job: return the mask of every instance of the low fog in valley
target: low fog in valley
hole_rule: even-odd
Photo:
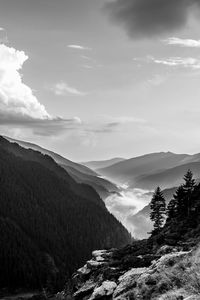
[[[122,189],[121,193],[114,193],[105,199],[105,204],[108,209],[131,233],[133,237],[138,238],[143,238],[148,236],[147,232],[147,228],[150,230],[152,223],[149,218],[149,216],[145,217],[144,215],[136,219],[135,215],[147,205],[148,205],[151,199],[151,195],[149,193],[153,191],[144,190],[136,188],[132,189],[127,187]]]

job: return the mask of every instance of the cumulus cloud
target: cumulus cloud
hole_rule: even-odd
[[[22,78],[20,71],[24,62],[29,58],[23,51],[19,51],[13,48],[11,48],[5,45],[1,44],[0,47],[0,110],[11,114],[15,113],[22,116],[41,119],[49,119],[51,118],[42,104],[41,105],[35,96],[34,96],[32,91],[27,85],[23,83]]]
[[[68,44],[68,48],[70,48],[78,50],[92,50],[92,48],[83,46],[81,45],[74,44],[70,44],[69,46]]]
[[[61,96],[65,96],[71,94],[71,95],[82,96],[86,95],[87,94],[83,92],[78,90],[77,88],[73,87],[66,83],[62,81],[57,83],[50,89],[56,94],[54,95]]]
[[[178,66],[186,68],[190,68],[194,70],[200,69],[200,59],[189,57],[184,58],[178,57],[170,57],[172,58],[164,59],[158,59],[152,58],[152,61],[157,64],[160,64],[172,67],[176,67]]]
[[[49,114],[44,106],[38,100],[34,95],[30,87],[24,83],[20,72],[24,63],[28,58],[24,51],[20,51],[2,44],[0,46],[0,124],[1,128],[22,128],[26,130],[31,130],[34,134],[41,135],[54,135],[65,130],[74,130],[80,126],[81,120],[77,117],[67,119],[59,117],[54,117]]]
[[[200,46],[200,40],[188,39],[183,39],[175,37],[171,37],[163,41],[167,44],[170,45],[176,45],[184,47],[199,48]]]
[[[0,31],[4,31],[6,30],[2,27],[0,27]]]
[[[187,23],[190,12],[192,11],[195,5],[199,8],[200,4],[200,0],[113,0],[115,1],[108,2],[105,6],[113,20],[123,26],[129,35],[134,38],[148,38],[152,36],[156,36],[168,33],[175,30],[182,28]]]

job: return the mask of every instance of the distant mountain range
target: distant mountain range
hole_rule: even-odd
[[[35,144],[18,140],[10,138],[11,137],[3,137],[13,143],[16,143],[27,149],[32,149],[48,155],[52,157],[55,161],[67,171],[77,182],[82,183],[88,184],[94,188],[99,194],[102,198],[104,198],[108,196],[110,192],[118,192],[118,190],[117,186],[113,183],[107,180],[100,177],[96,172],[92,170],[88,167],[82,164],[79,164],[68,159],[67,159],[60,155],[56,153],[41,147]]]
[[[0,136],[0,252],[0,288],[11,290],[18,288],[39,289],[45,287],[55,290],[60,289],[68,276],[77,268],[81,266],[90,256],[91,251],[101,248],[122,246],[130,241],[130,236],[127,230],[107,210],[104,203],[94,189],[89,185],[77,183],[66,170],[56,163],[51,156],[34,150],[25,148]]]
[[[155,189],[156,186],[160,186],[162,189],[169,188],[174,186],[178,186],[182,181],[183,176],[187,171],[188,169],[192,170],[194,177],[198,180],[199,180],[200,174],[200,161],[198,162],[193,162],[174,167],[175,168],[170,168],[163,171],[159,171],[153,174],[145,175],[144,175],[137,177],[135,183],[138,187],[148,189]]]
[[[117,184],[127,186],[130,191],[135,188],[149,191],[145,195],[151,197],[156,187],[160,186],[163,192],[167,202],[171,199],[176,189],[175,187],[180,185],[183,181],[183,177],[189,168],[198,182],[200,178],[200,153],[192,155],[184,154],[177,154],[170,152],[160,152],[158,153],[153,153],[129,159],[123,160],[106,167],[95,169],[95,171],[106,177],[109,180],[111,180]],[[134,233],[136,237],[147,237],[147,232],[151,230],[152,224],[149,218],[150,210],[149,204],[135,214],[128,217],[128,222],[134,229]],[[133,192],[133,203],[135,197]],[[126,208],[126,203],[123,204]],[[122,211],[123,207],[121,207]]]
[[[127,160],[123,158],[114,158],[107,160],[95,161],[83,162],[82,164],[94,170],[101,168],[105,168],[117,163],[121,162],[122,161]]]
[[[163,189],[170,188],[176,186],[180,184],[182,180],[183,174],[190,168],[193,172],[195,177],[199,179],[200,173],[200,154],[191,155],[185,154],[177,154],[170,152],[161,152],[159,153],[154,153],[141,156],[125,160],[114,164],[105,168],[100,168],[96,170],[97,172],[111,180],[122,184],[126,184],[130,187],[134,187],[146,189],[155,189],[159,184]]]

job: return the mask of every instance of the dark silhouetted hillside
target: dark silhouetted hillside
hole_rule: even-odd
[[[73,271],[84,263],[90,256],[91,251],[98,248],[117,247],[130,242],[130,236],[126,230],[107,210],[103,202],[94,189],[87,185],[76,183],[63,168],[56,164],[52,158],[35,151],[22,148],[18,144],[9,142],[0,136],[0,254],[0,288],[14,289],[19,287],[36,288],[49,287],[54,290],[60,288],[66,279]]]
[[[97,173],[86,166],[74,162],[56,153],[43,148],[35,144],[17,140],[13,139],[9,137],[4,137],[11,142],[16,143],[23,147],[27,149],[32,149],[48,155],[53,158],[56,162],[66,170],[69,174],[71,176],[79,183],[84,183],[88,184],[94,188],[99,194],[102,198],[104,198],[108,196],[110,192],[117,192],[118,190],[117,186],[113,183],[107,180],[100,177],[99,177]]]

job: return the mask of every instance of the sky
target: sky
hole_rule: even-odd
[[[180,153],[193,153],[200,152],[200,33],[200,0],[55,0],[0,0],[0,133],[18,139],[30,141],[57,152],[74,161],[99,160],[117,156],[127,158],[152,152],[169,151]]]

